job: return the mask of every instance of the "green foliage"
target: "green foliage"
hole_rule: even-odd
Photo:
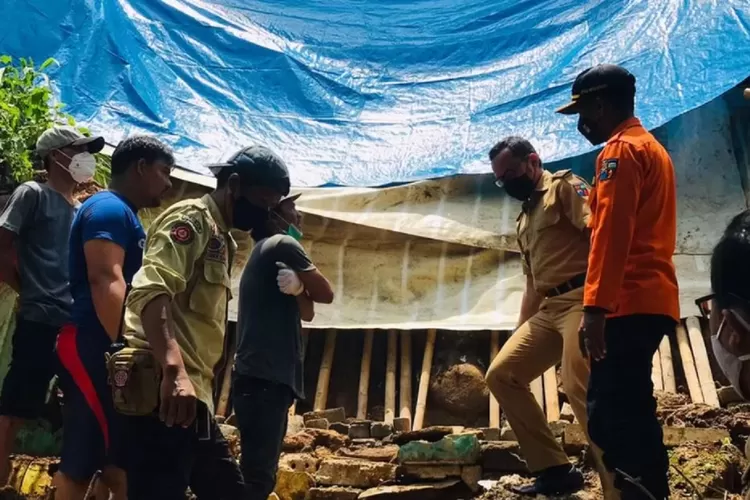
[[[105,188],[108,186],[111,178],[111,157],[100,153],[95,155],[97,166],[96,171],[94,176],[94,180],[100,187]]]
[[[65,125],[76,126],[75,118],[62,111],[64,104],[54,101],[47,70],[58,62],[50,58],[36,68],[32,59],[21,58],[16,61],[10,56],[4,54],[0,59],[0,188],[33,179],[35,166],[34,149],[36,141],[43,131],[54,125]],[[97,172],[98,177],[108,178],[109,166],[105,164],[102,172]],[[90,135],[88,129],[78,126],[78,130],[85,135]],[[97,161],[98,165],[102,165],[102,161]]]

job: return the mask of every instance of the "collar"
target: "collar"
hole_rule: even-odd
[[[643,127],[639,119],[635,117],[632,117],[627,119],[621,123],[615,128],[607,142],[610,142],[626,130],[630,128],[637,127]]]
[[[201,201],[207,206],[212,217],[215,221],[217,225],[221,232],[225,233],[229,232],[229,228],[227,226],[223,216],[218,206],[209,192],[209,194],[202,195]]]
[[[545,169],[543,169],[542,174],[538,180],[534,191],[531,195],[530,198],[522,203],[522,211],[527,212],[536,205],[536,204],[542,197],[543,193],[549,190],[552,180],[552,174]]]

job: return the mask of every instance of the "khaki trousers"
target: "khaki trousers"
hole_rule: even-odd
[[[530,383],[550,368],[561,362],[563,387],[576,417],[588,438],[587,425],[586,394],[589,375],[589,364],[579,350],[578,331],[582,315],[583,287],[543,301],[538,312],[516,330],[504,345],[490,366],[486,378],[489,389],[498,401],[519,442],[522,452],[531,471],[537,472],[550,467],[567,464],[569,460],[561,445],[554,437],[548,425],[545,415],[531,392]],[[599,472],[606,499],[617,499],[619,495],[613,484],[613,478],[602,465],[600,450],[588,440]]]

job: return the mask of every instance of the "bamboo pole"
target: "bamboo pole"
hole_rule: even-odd
[[[364,420],[367,418],[367,409],[369,390],[371,363],[374,334],[373,329],[368,329],[365,333],[361,364],[359,384],[357,408],[357,419]]]
[[[234,356],[232,355],[227,360],[227,365],[224,371],[220,393],[218,403],[216,407],[216,414],[222,416],[226,417],[230,397],[231,389],[232,374],[234,362]]]
[[[325,410],[327,402],[330,378],[335,351],[336,333],[336,329],[329,329],[326,333],[324,351],[320,366],[315,396],[314,403],[314,411],[320,411]]]
[[[689,392],[693,403],[703,403],[704,400],[696,369],[695,364],[688,340],[687,334],[684,326],[680,323],[676,328],[678,347]]]
[[[669,393],[676,393],[676,386],[673,361],[672,357],[670,340],[668,336],[664,336],[659,347],[659,353],[661,360],[661,365],[664,390]]]
[[[399,392],[400,400],[400,405],[399,418],[408,418],[410,423],[412,419],[412,380],[411,357],[411,333],[405,330],[400,332],[401,342],[401,355],[400,386]]]
[[[387,360],[385,384],[385,423],[392,424],[395,417],[396,399],[396,378],[397,362],[398,340],[396,330],[389,330],[388,334],[387,351]]]
[[[418,393],[413,426],[413,430],[420,430],[423,426],[426,407],[426,403],[428,391],[436,336],[436,332],[433,328],[427,331],[427,337],[425,347],[419,383]]]
[[[652,361],[652,379],[654,390],[663,391],[664,389],[662,370],[661,363],[661,359],[659,349],[657,349],[654,354]]]
[[[686,326],[695,362],[696,370],[704,400],[706,404],[716,407],[720,406],[716,389],[703,337],[699,320],[695,317],[689,317],[686,321]]]
[[[560,419],[560,412],[558,392],[558,387],[556,375],[556,367],[554,366],[545,371],[543,376],[544,382],[545,405],[548,422],[553,422]]]
[[[500,410],[499,403],[490,391],[489,400],[490,405],[489,416],[489,428],[500,428]],[[491,331],[490,352],[490,366],[499,352],[499,339],[500,331]]]

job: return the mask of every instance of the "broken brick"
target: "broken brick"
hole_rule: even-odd
[[[316,487],[310,489],[305,500],[357,500],[362,490],[354,488],[342,487]]]
[[[303,415],[304,420],[306,424],[311,420],[326,419],[329,423],[333,423],[344,422],[346,419],[346,417],[344,408],[335,408],[331,409],[321,410],[308,412]]]
[[[392,425],[384,422],[373,422],[370,427],[370,437],[377,439],[381,439],[385,438],[393,433],[393,429]]]
[[[664,441],[664,445],[669,448],[677,447],[687,442],[712,443],[719,443],[730,437],[729,432],[723,429],[680,427],[663,427]],[[570,445],[579,446],[583,446],[587,445],[586,437],[579,424],[572,424],[566,427],[563,438],[563,442],[566,447]]]
[[[315,473],[319,467],[320,459],[308,453],[289,453],[281,456],[279,460],[279,468],[284,469],[301,472],[311,473]]]
[[[359,500],[440,500],[449,498],[453,499],[465,497],[459,493],[461,486],[461,481],[457,479],[432,483],[408,485],[393,485],[376,487],[365,491],[359,496]]]
[[[482,467],[477,465],[478,466],[466,466],[462,467],[461,472],[461,478],[465,485],[474,493],[479,492],[480,488],[479,482],[482,478]]]
[[[348,424],[340,422],[336,422],[329,425],[329,429],[345,436],[348,436],[350,427]]]
[[[489,427],[487,428],[481,428],[482,435],[480,438],[481,440],[490,441],[500,441],[500,428],[493,428]]]
[[[370,422],[354,422],[350,424],[348,436],[352,439],[365,439],[370,438]]]
[[[359,488],[372,488],[385,482],[395,479],[396,473],[396,465],[352,459],[341,459],[333,458],[322,461],[315,478],[319,485],[334,486],[345,486]]]
[[[324,418],[319,419],[315,419],[306,421],[305,426],[309,429],[317,429],[328,430],[329,426],[329,421]]]
[[[406,481],[435,480],[444,480],[450,478],[457,478],[461,477],[461,466],[453,464],[451,465],[421,465],[407,464],[399,467],[397,474],[399,478]]]
[[[436,442],[448,435],[453,433],[453,427],[447,426],[432,426],[424,429],[406,432],[394,436],[393,440],[395,444],[402,445],[414,441],[421,441]]]
[[[304,500],[308,492],[315,484],[312,476],[308,473],[283,469],[278,469],[276,476],[276,483],[274,491],[280,499],[289,500]]]
[[[398,460],[400,464],[421,464],[434,463],[473,464],[477,462],[480,454],[480,448],[479,441],[475,435],[468,434],[464,435],[454,435],[448,436],[435,443],[420,441],[411,442],[402,446],[399,451]]]
[[[520,447],[517,442],[505,441],[500,441],[496,442],[488,442],[481,445],[481,464],[484,470],[496,472],[511,473],[528,473],[528,468],[520,453]]]

